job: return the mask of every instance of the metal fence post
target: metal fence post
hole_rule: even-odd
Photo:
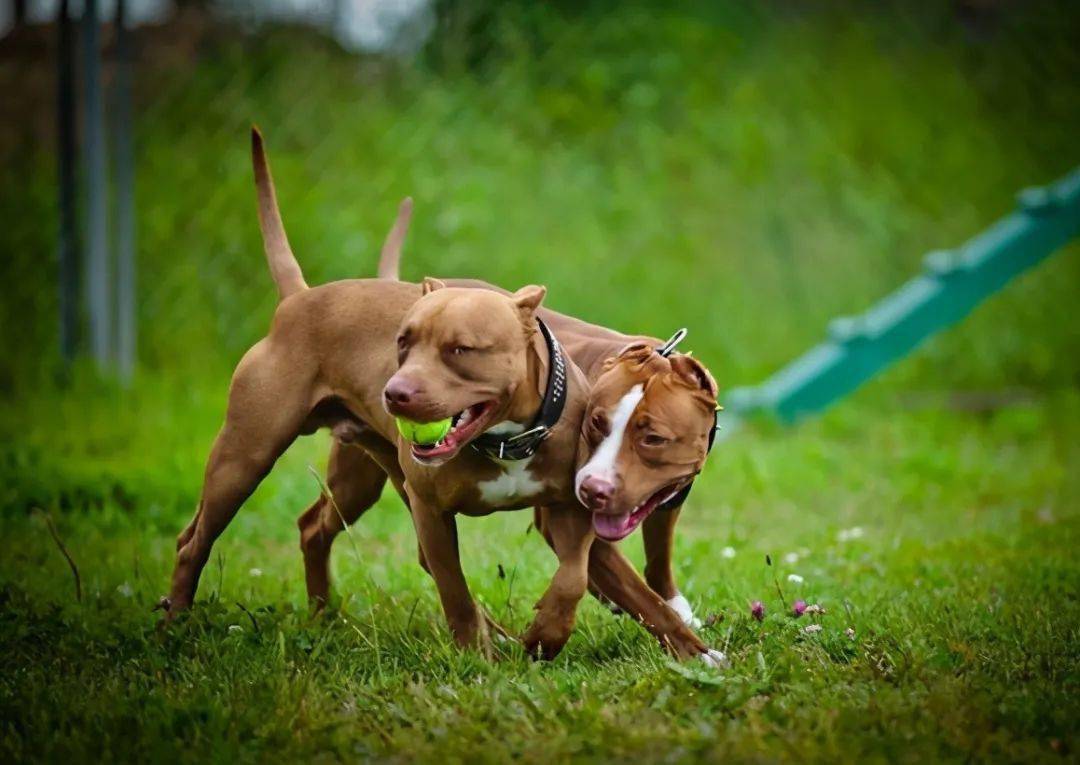
[[[74,45],[68,0],[61,0],[57,22],[58,40],[57,78],[58,194],[59,222],[58,255],[59,331],[61,357],[66,362],[71,362],[75,356],[78,338],[79,247],[76,219],[76,167],[74,68],[73,53]]]
[[[106,154],[98,26],[98,0],[85,0],[82,19],[83,73],[83,95],[86,213],[86,247],[85,272],[86,304],[90,321],[90,349],[100,369],[107,369],[112,359],[110,284],[110,261],[108,247]]]
[[[132,122],[132,61],[131,38],[127,25],[125,0],[118,0],[116,14],[116,66],[113,98],[115,207],[117,270],[117,361],[121,380],[129,383],[134,370],[137,338],[135,294],[135,250],[133,129]]]

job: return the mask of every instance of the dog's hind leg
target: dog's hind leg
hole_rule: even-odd
[[[357,521],[380,497],[387,479],[387,473],[362,447],[335,442],[330,453],[327,477],[327,484],[333,500],[322,494],[298,519],[301,538],[300,544],[304,559],[305,575],[309,601],[318,609],[325,605],[330,590],[329,558],[333,541],[340,532]]]
[[[189,607],[193,601],[201,572],[209,557],[212,545],[281,454],[299,434],[310,406],[308,381],[298,379],[296,360],[278,357],[265,339],[251,349],[238,366],[231,385],[226,420],[214,443],[207,463],[199,506],[191,525],[180,535],[169,597],[164,603],[170,614]]]

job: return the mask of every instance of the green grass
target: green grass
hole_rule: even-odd
[[[338,610],[316,619],[306,611],[294,518],[318,492],[306,465],[322,465],[327,439],[313,436],[292,449],[222,538],[204,575],[198,610],[166,632],[157,632],[151,607],[167,586],[173,539],[194,497],[200,447],[195,436],[162,435],[169,469],[139,471],[141,434],[122,451],[132,464],[103,465],[95,482],[67,471],[51,476],[35,502],[50,508],[83,579],[84,602],[75,603],[72,577],[39,516],[10,511],[2,517],[0,748],[15,760],[291,761],[312,757],[482,760],[765,758],[906,760],[1053,759],[1055,739],[1075,751],[1080,634],[1077,492],[1080,397],[1069,394],[981,414],[905,409],[893,400],[881,411],[856,403],[796,431],[748,430],[716,451],[683,517],[675,559],[685,592],[712,623],[701,634],[731,657],[732,667],[718,674],[672,664],[643,630],[587,601],[574,637],[556,662],[538,665],[507,646],[493,665],[450,645],[432,585],[414,561],[414,537],[402,505],[390,494],[335,546]],[[524,512],[462,521],[464,566],[477,595],[503,622],[520,631],[555,564]],[[111,427],[107,420],[140,400],[102,403],[103,414],[69,439],[85,455]],[[787,604],[798,597],[827,608],[815,635],[786,613],[773,579],[777,578]],[[15,479],[71,458],[30,450],[7,469]],[[763,599],[769,614],[760,625],[749,617],[748,602]],[[840,531],[858,526],[864,536],[840,542]],[[636,535],[623,546],[641,562]]]
[[[400,502],[389,494],[334,549],[338,606],[323,618],[307,612],[295,519],[318,492],[308,467],[323,468],[327,436],[304,439],[289,451],[217,544],[192,615],[163,632],[150,609],[167,588],[175,536],[194,510],[206,452],[222,416],[229,369],[268,325],[274,298],[258,243],[245,132],[253,119],[266,131],[288,231],[310,282],[372,273],[378,244],[402,195],[418,200],[404,271],[547,284],[550,305],[614,327],[665,336],[682,324],[724,388],[757,381],[822,336],[828,318],[861,309],[916,271],[925,250],[959,243],[1010,209],[1015,189],[1058,177],[1080,161],[1075,139],[1080,113],[1079,15],[1062,3],[1013,6],[989,32],[966,33],[945,10],[798,10],[783,3],[668,4],[661,10],[506,3],[445,25],[418,61],[356,60],[298,29],[197,37],[184,25],[143,43],[138,127],[140,372],[128,392],[82,368],[56,375],[52,144],[30,128],[0,131],[0,220],[0,345],[0,760],[93,761],[571,760],[1056,761],[1080,749],[1080,331],[1075,306],[1080,249],[1066,249],[825,416],[790,431],[757,422],[714,452],[681,520],[675,565],[685,593],[709,622],[701,635],[732,658],[721,674],[671,663],[642,629],[586,600],[575,636],[555,663],[535,664],[508,645],[494,664],[452,648],[431,583],[415,562],[415,538]],[[462,557],[475,594],[510,628],[522,630],[555,565],[524,512],[463,521]],[[75,602],[73,578],[36,509],[49,512],[82,574],[83,600]],[[784,610],[796,597],[825,606],[817,634]],[[747,604],[760,598],[769,616],[754,622]],[[640,566],[639,536],[623,544]]]

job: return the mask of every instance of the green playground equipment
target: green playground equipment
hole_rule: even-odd
[[[757,413],[770,414],[787,424],[822,410],[913,349],[926,338],[958,322],[988,296],[1080,234],[1080,167],[1050,186],[1024,189],[1018,196],[1018,209],[955,250],[934,251],[925,256],[924,271],[860,315],[834,319],[828,326],[828,338],[757,386],[734,389],[724,398],[725,413],[722,432],[732,432],[740,419]]]

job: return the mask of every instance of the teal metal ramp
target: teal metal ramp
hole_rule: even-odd
[[[730,432],[740,419],[759,413],[770,414],[787,424],[821,411],[912,350],[926,338],[958,322],[986,298],[1080,234],[1080,167],[1050,186],[1024,189],[1018,196],[1018,209],[956,249],[930,252],[924,260],[924,271],[860,315],[838,318],[830,322],[827,339],[758,385],[734,389],[725,397],[724,431]]]

